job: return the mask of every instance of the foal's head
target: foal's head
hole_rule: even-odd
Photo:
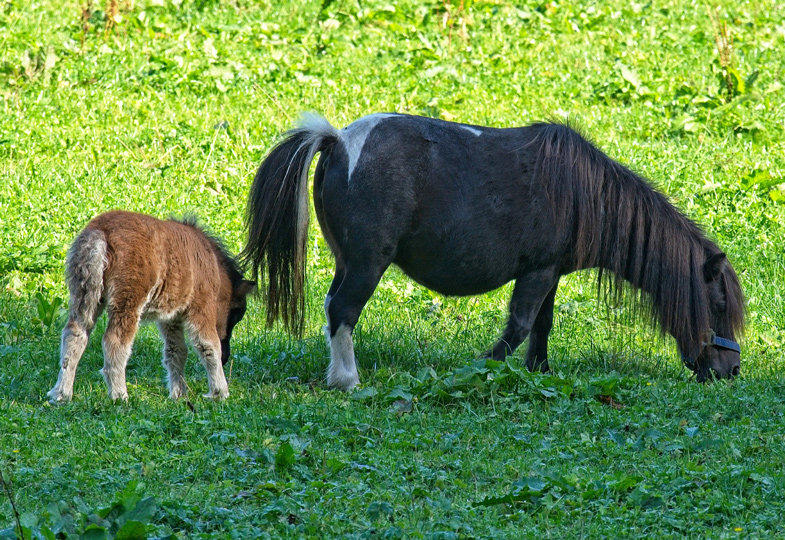
[[[695,362],[689,367],[694,371],[699,382],[703,382],[713,377],[731,379],[740,373],[740,350],[736,342],[736,335],[743,330],[744,305],[742,292],[735,272],[729,264],[724,253],[720,252],[708,255],[703,267],[703,276],[707,289],[710,331],[704,338],[702,349]]]
[[[256,282],[240,278],[234,281],[232,285],[232,295],[228,306],[223,333],[219,323],[219,336],[221,340],[221,356],[222,364],[226,364],[229,358],[230,352],[230,342],[233,329],[238,324],[245,314],[247,307],[247,295],[256,290]]]

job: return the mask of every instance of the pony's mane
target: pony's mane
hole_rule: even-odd
[[[643,177],[610,158],[572,127],[559,123],[539,123],[531,126],[533,137],[529,144],[535,149],[534,181],[543,184],[552,206],[557,227],[575,249],[577,268],[598,268],[598,289],[601,297],[619,300],[626,295],[644,308],[643,313],[663,331],[674,336],[683,353],[697,355],[703,339],[711,329],[710,299],[703,266],[709,255],[721,252],[715,243],[708,239],[698,226],[677,209]],[[721,276],[726,295],[725,321],[720,322],[727,332],[741,333],[744,322],[744,300],[737,277],[730,264],[726,264]]]
[[[206,238],[211,245],[218,258],[221,265],[227,273],[234,288],[243,278],[240,265],[236,258],[226,247],[222,239],[213,233],[205,226],[201,222],[197,216],[193,214],[187,214],[180,218],[171,218],[171,220],[182,224],[192,228]]]

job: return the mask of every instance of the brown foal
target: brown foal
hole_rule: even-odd
[[[184,332],[188,331],[191,341],[207,371],[209,390],[205,397],[220,399],[228,397],[228,387],[222,367],[229,357],[229,343],[234,326],[242,319],[246,309],[246,295],[255,289],[255,283],[244,279],[236,262],[219,240],[205,233],[193,220],[163,221],[146,215],[122,211],[112,211],[95,217],[76,238],[68,253],[66,264],[67,283],[70,291],[69,318],[62,334],[59,381],[47,395],[52,402],[68,401],[72,397],[75,372],[97,319],[105,308],[109,320],[103,338],[104,366],[102,370],[110,399],[128,399],[125,373],[133,342],[141,320],[155,320],[164,340],[163,363],[167,370],[169,397],[176,399],[186,394],[187,388],[183,375],[187,354]]]

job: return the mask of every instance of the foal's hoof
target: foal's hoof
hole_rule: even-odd
[[[169,398],[173,400],[178,400],[186,396],[187,392],[185,388],[172,388],[169,393]]]
[[[69,402],[72,398],[72,394],[68,394],[60,390],[54,388],[47,393],[47,397],[50,403],[55,404],[61,404]]]
[[[219,401],[225,400],[229,395],[228,389],[223,389],[219,390],[215,390],[202,395],[204,398]]]

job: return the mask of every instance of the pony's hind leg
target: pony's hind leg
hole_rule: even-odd
[[[86,228],[74,241],[68,253],[66,263],[66,278],[70,294],[69,305],[69,319],[62,333],[60,353],[60,370],[57,382],[47,395],[52,403],[68,401],[72,398],[74,379],[78,364],[83,354],[96,321],[104,307],[104,295],[103,276],[107,246],[103,233]]]
[[[131,354],[132,346],[140,322],[139,309],[127,309],[109,306],[109,320],[102,341],[104,356],[104,366],[101,371],[106,383],[109,397],[113,400],[127,400],[126,369],[128,360]]]
[[[48,399],[53,403],[70,401],[73,395],[73,385],[78,364],[85,350],[96,319],[102,310],[102,305],[98,304],[87,320],[75,312],[70,313],[68,321],[62,333],[60,351],[60,370],[56,384],[47,394]]]
[[[228,385],[224,373],[221,361],[221,349],[220,340],[215,330],[209,328],[209,325],[196,325],[191,321],[190,335],[193,344],[207,372],[208,384],[208,393],[203,395],[205,398],[214,399],[225,399],[229,396]]]
[[[326,324],[323,326],[323,331],[328,349],[331,345],[330,336],[330,325],[329,306],[332,298],[340,286],[344,278],[345,272],[343,268],[340,265],[336,264],[336,268],[333,280],[327,293],[324,302],[324,308]]]
[[[387,265],[377,269],[367,267],[360,269],[347,268],[344,278],[329,302],[327,308],[330,331],[330,350],[331,358],[327,373],[327,385],[336,388],[348,391],[355,387],[359,382],[353,347],[352,333],[362,310],[375,289]]]
[[[516,280],[510,302],[508,322],[502,335],[493,348],[484,355],[497,360],[502,360],[511,353],[528,337],[540,308],[552,289],[555,293],[555,285],[558,281],[558,277],[554,269],[546,269],[527,273]]]
[[[167,383],[169,391],[169,397],[172,399],[179,399],[187,394],[187,386],[185,382],[183,371],[187,358],[187,347],[184,335],[184,325],[182,319],[175,319],[168,321],[159,321],[158,327],[164,342],[163,353],[163,364],[167,371]]]

